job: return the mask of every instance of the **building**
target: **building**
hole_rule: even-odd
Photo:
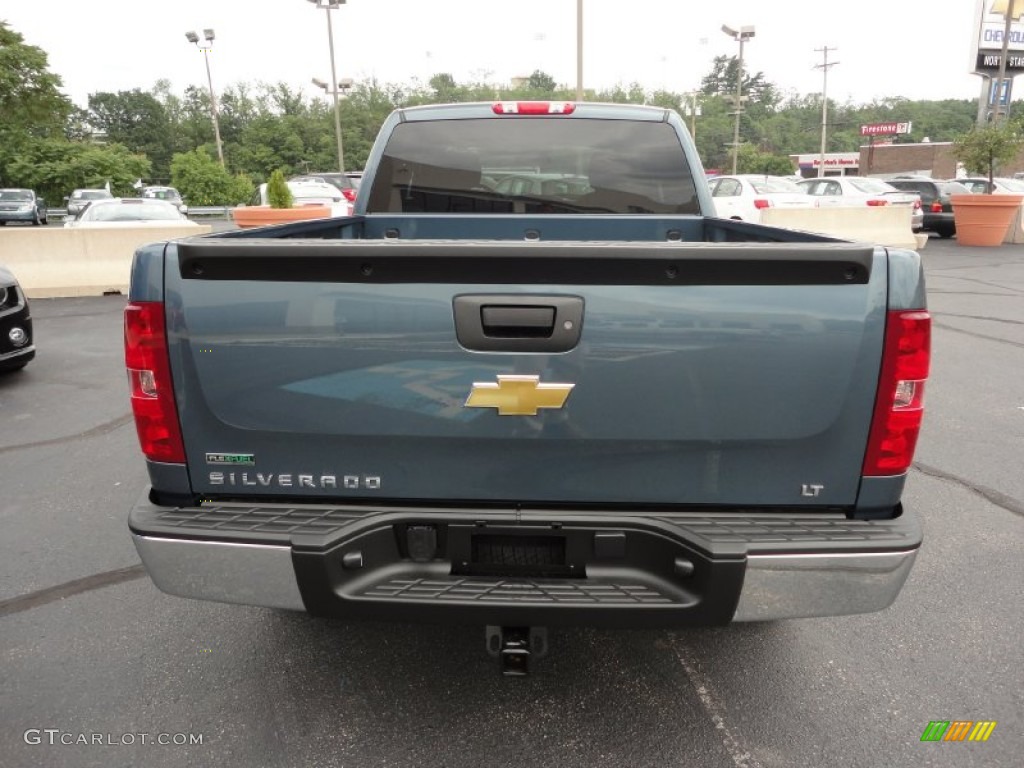
[[[861,147],[859,166],[862,176],[882,176],[900,174],[918,174],[940,179],[950,179],[955,177],[957,162],[953,154],[953,142],[925,142],[912,144],[866,145]],[[1024,171],[1024,149],[1016,159],[999,170],[998,175],[1012,177],[1014,173]]]
[[[859,175],[861,156],[859,152],[839,152],[835,153],[824,153],[825,168],[824,176]],[[806,178],[817,177],[822,157],[820,153],[810,154],[789,155],[797,167],[797,173]]]

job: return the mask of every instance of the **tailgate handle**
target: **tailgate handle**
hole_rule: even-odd
[[[524,306],[486,305],[481,307],[482,328],[485,335],[491,337],[545,338],[550,337],[553,331],[556,311],[552,306]]]
[[[526,295],[522,294],[500,295],[460,295],[453,298],[453,314],[457,339],[464,348],[474,351],[529,352],[557,353],[572,350],[579,342],[583,318],[584,302],[581,296]]]

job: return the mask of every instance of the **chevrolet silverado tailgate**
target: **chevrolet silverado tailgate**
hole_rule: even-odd
[[[785,505],[843,506],[855,504],[879,371],[886,310],[886,254],[869,246],[839,243],[759,244],[299,240],[196,240],[180,244],[165,268],[166,317],[175,390],[193,491],[211,497],[396,499],[430,503]]]

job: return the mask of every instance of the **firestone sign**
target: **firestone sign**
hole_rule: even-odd
[[[860,132],[862,136],[887,136],[892,135],[907,134],[912,131],[912,122],[894,122],[870,124],[861,125]],[[1024,0],[1020,1],[1024,4]]]

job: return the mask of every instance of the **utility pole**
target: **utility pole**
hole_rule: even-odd
[[[577,52],[576,73],[577,77],[576,90],[576,98],[577,102],[582,102],[584,97],[583,72],[583,0],[577,0],[577,18],[576,22],[577,44]]]
[[[839,50],[836,48],[825,47],[814,50],[823,54],[823,63],[814,66],[814,68],[823,70],[822,113],[820,154],[818,172],[818,177],[823,177],[825,170],[825,158],[827,143],[827,78],[829,68],[840,62],[829,62],[829,52]]]
[[[1009,93],[1007,88],[1007,104],[1003,106],[1003,92],[1006,76],[1009,41],[1012,22],[1015,16],[1015,8],[1016,0],[1008,0],[1008,6],[1006,11],[1004,31],[1002,41],[1002,47],[998,77],[994,91],[995,97],[995,103],[993,111],[993,125],[1008,120],[1009,114]]]

